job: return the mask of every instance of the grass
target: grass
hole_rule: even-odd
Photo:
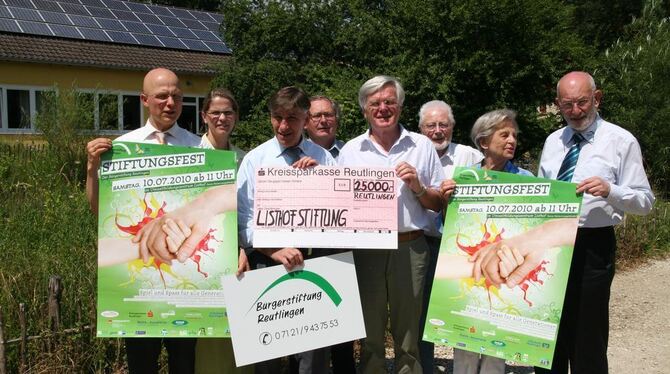
[[[62,324],[64,328],[94,323],[96,295],[96,243],[95,220],[88,208],[83,189],[85,160],[83,140],[73,139],[72,143],[47,146],[36,149],[19,144],[11,146],[0,144],[0,246],[0,302],[4,316],[5,339],[17,338],[20,333],[18,318],[19,303],[25,303],[29,336],[49,331],[46,313],[48,279],[52,275],[61,275],[64,289],[62,300]],[[93,333],[55,338],[56,346],[50,354],[42,341],[30,342],[28,346],[29,372],[118,372],[124,369],[124,356],[121,343],[114,339],[95,339]],[[649,259],[669,254],[670,227],[668,216],[669,201],[658,201],[653,212],[645,217],[630,216],[617,228],[618,250],[618,264],[625,269]],[[8,349],[9,371],[14,373],[18,368],[18,345],[10,345]]]

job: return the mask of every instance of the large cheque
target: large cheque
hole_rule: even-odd
[[[183,147],[114,142],[112,150],[102,155],[99,183],[98,250],[98,290],[97,337],[196,337],[220,337],[229,336],[221,279],[225,274],[234,274],[237,267],[236,161],[234,153]],[[133,240],[136,236],[148,232],[166,244],[169,238],[176,246],[166,253],[173,259],[179,253],[174,251],[185,240],[194,244],[195,251],[188,256],[170,261],[151,256],[156,247],[149,243],[149,251],[143,253]]]
[[[401,184],[392,168],[317,167],[305,169],[287,167],[260,167],[256,172],[254,211],[254,233],[253,246],[259,248],[293,247],[302,248],[364,248],[397,249],[397,189]]]
[[[247,272],[238,280],[234,275],[223,278],[226,295],[236,364],[240,366],[328,346],[365,337],[365,331],[352,252],[305,260],[304,266],[287,273],[283,266],[275,266]]]
[[[444,229],[434,284],[432,289],[423,339],[440,344],[446,344],[456,348],[546,368],[551,368],[573,249],[582,197],[576,195],[576,185],[571,183],[483,170],[458,168],[455,174],[457,184],[454,196],[447,207]],[[474,264],[469,257],[482,258],[481,266]],[[482,269],[484,276],[476,280],[477,269]]]

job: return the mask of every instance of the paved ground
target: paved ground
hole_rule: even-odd
[[[670,258],[647,263],[629,271],[617,273],[613,282],[610,306],[610,333],[608,354],[610,373],[661,374],[670,373]],[[452,351],[448,348],[441,348],[436,353],[435,373],[452,373]],[[507,366],[506,373],[523,374],[535,373],[533,368],[512,365]]]

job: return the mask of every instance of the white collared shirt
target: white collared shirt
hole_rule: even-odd
[[[655,199],[643,167],[641,151],[638,142],[630,132],[598,117],[582,134],[586,140],[582,146],[572,180],[574,184],[593,176],[598,176],[610,183],[610,192],[607,198],[599,197],[584,193],[580,217],[580,227],[602,227],[616,225],[623,219],[624,212],[644,215],[651,211]],[[538,176],[555,179],[565,156],[572,145],[573,128],[567,126],[552,133],[545,142],[540,162]]]
[[[239,169],[241,163],[246,154],[246,152],[229,142],[229,150],[235,152],[236,156],[236,160],[237,168]],[[199,148],[208,149],[216,149],[211,143],[208,138],[206,132],[201,138],[200,145],[199,143]]]
[[[257,168],[263,166],[290,166],[289,161],[285,158],[284,149],[274,136],[270,139],[247,153],[242,162],[239,169],[237,183],[238,217],[238,230],[240,245],[244,248],[248,248],[253,246],[253,217],[255,189],[255,177]],[[304,155],[315,159],[319,165],[332,166],[336,165],[335,161],[327,151],[314,143],[307,141],[304,138],[298,145]]]
[[[166,134],[165,139],[167,145],[185,146],[192,147],[197,147],[200,143],[200,138],[196,135],[182,128],[176,123],[170,128],[170,129],[164,132]],[[153,144],[160,144],[155,134],[158,130],[154,127],[150,120],[147,120],[147,122],[144,126],[122,135],[114,140],[118,141],[135,142]]]
[[[455,167],[462,166],[470,166],[478,163],[482,161],[484,157],[480,151],[472,147],[451,142],[448,146],[444,154],[440,157],[440,161],[444,170],[447,180],[452,178]]]
[[[405,161],[416,169],[419,180],[425,186],[437,189],[445,177],[436,151],[431,141],[423,135],[408,131],[399,124],[401,131],[400,135],[387,154],[378,144],[371,140],[369,130],[345,144],[340,153],[337,163],[342,166],[367,166],[390,167],[395,168],[398,163]],[[418,199],[410,189],[400,178],[396,178],[396,193],[398,197],[398,232],[406,232],[416,230],[430,230],[434,213],[421,205]]]

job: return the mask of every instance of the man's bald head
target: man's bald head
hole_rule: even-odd
[[[143,91],[141,97],[143,105],[149,109],[149,118],[154,127],[162,131],[166,131],[174,125],[181,114],[182,108],[182,93],[177,75],[169,69],[163,68],[157,68],[148,72],[145,77],[143,83]]]
[[[557,92],[556,103],[569,126],[578,131],[583,131],[595,120],[602,96],[602,92],[596,88],[595,82],[592,76],[586,72],[574,71],[567,74],[560,79],[557,85]]]

